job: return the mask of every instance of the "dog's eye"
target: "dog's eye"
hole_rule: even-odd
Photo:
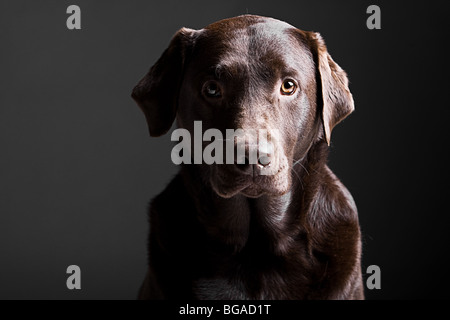
[[[295,92],[297,87],[294,81],[289,79],[283,82],[280,90],[283,95],[291,95]]]
[[[214,98],[221,97],[221,91],[220,86],[217,82],[213,81],[209,81],[204,84],[203,89],[204,94],[208,97],[212,97]]]

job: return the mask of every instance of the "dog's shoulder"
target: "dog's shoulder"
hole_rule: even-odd
[[[342,264],[351,266],[359,258],[360,252],[360,232],[357,209],[353,198],[347,189],[326,165],[318,182],[316,190],[311,200],[307,214],[308,225],[310,229],[311,238],[315,250],[334,260],[338,265]]]
[[[190,225],[195,220],[191,218],[195,213],[195,209],[191,199],[186,189],[180,174],[177,174],[171,181],[164,190],[150,201],[148,211],[150,226],[150,235],[157,238],[164,243],[164,239],[168,241],[175,241],[171,238],[175,233],[182,237],[188,232]]]
[[[358,222],[357,208],[354,200],[350,192],[329,168],[328,166],[324,166],[320,179],[318,179],[315,190],[310,203],[308,216],[311,224],[318,227],[324,226],[341,222],[356,223]]]
[[[318,295],[332,299],[347,299],[356,293],[356,297],[362,297],[362,292],[358,286],[360,278],[360,269],[359,269],[361,250],[360,232],[357,209],[353,198],[347,189],[329,168],[325,166],[320,179],[317,182],[316,190],[311,200],[307,214],[307,218],[311,239],[312,253],[323,265],[323,287],[328,288]],[[339,276],[330,277],[334,274]]]
[[[186,195],[182,178],[180,174],[177,174],[170,182],[165,189],[150,201],[149,209],[150,215],[155,214],[161,212],[165,212],[169,213],[171,212],[175,213],[179,212],[183,203],[187,199],[183,199]]]

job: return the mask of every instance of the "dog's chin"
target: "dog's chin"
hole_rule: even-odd
[[[248,198],[258,198],[264,195],[275,196],[281,196],[287,193],[288,188],[284,188],[281,190],[268,186],[267,185],[263,187],[256,183],[250,182],[247,184],[232,188],[228,187],[220,186],[215,183],[211,180],[213,189],[221,198],[229,198],[233,197],[237,195],[242,195]]]
[[[235,186],[233,187],[222,185],[213,179],[211,179],[211,185],[216,194],[223,198],[231,198],[236,195],[240,193],[243,189],[246,189],[248,185],[247,184],[243,185]]]
[[[251,185],[240,191],[240,194],[244,195],[245,197],[252,198],[258,198],[267,192],[257,185],[252,183]]]
[[[291,180],[287,174],[287,169],[283,170],[279,170],[277,174],[272,176],[259,176],[254,178],[251,176],[241,175],[228,171],[224,169],[220,170],[216,167],[212,167],[210,174],[210,183],[216,194],[223,198],[231,198],[237,195],[241,195],[250,198],[257,198],[264,195],[273,196],[281,196],[289,191],[291,184]]]

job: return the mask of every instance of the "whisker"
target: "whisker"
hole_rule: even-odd
[[[300,159],[294,162],[292,166],[293,167],[298,164],[300,164],[309,176],[310,174],[309,172],[306,168],[301,162],[303,159],[304,158]]]
[[[304,186],[301,178],[293,168],[291,168],[291,171],[294,172],[294,173],[297,177],[300,183],[301,183],[302,189],[304,189]]]

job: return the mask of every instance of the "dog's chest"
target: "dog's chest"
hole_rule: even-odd
[[[280,266],[271,265],[270,261],[258,261],[248,264],[233,264],[222,266],[215,276],[197,278],[193,283],[193,295],[199,299],[209,299],[244,300],[248,299],[255,300],[288,299],[303,299],[310,284],[306,265],[302,266],[300,260]]]

